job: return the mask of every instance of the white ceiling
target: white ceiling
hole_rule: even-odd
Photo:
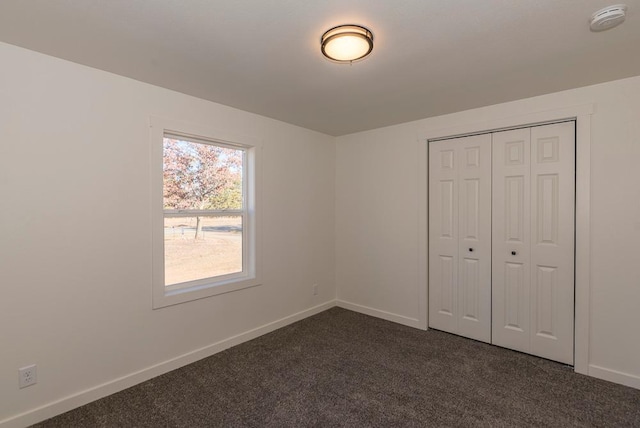
[[[631,76],[640,75],[640,0],[627,0],[628,16],[624,25],[602,33],[589,32],[588,20],[594,11],[617,1],[596,0],[178,0],[0,0],[0,41],[23,47],[333,135],[341,135],[422,118]],[[371,57],[352,65],[334,64],[320,54],[319,39],[324,31],[343,22],[364,25],[373,31],[375,46]]]

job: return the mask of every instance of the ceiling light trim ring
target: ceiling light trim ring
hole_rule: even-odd
[[[354,24],[343,24],[331,28],[324,33],[321,38],[321,53],[328,59],[337,63],[351,63],[363,59],[369,55],[370,55],[373,49],[373,33],[367,28],[363,26]],[[366,42],[368,46],[365,52],[358,56],[347,59],[339,59],[332,56],[327,51],[327,46],[332,42],[346,36],[356,37]]]

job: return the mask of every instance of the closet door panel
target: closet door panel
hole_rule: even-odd
[[[458,306],[459,310],[459,334],[485,342],[491,342],[491,162],[491,134],[461,138],[459,144],[460,163],[458,172],[459,182],[459,276]]]
[[[531,281],[532,285],[531,302],[531,323],[533,329],[531,339],[531,353],[568,364],[573,364],[574,326],[574,244],[575,176],[575,129],[574,122],[555,124],[531,128],[531,205],[531,238]]]
[[[491,139],[490,135],[480,135],[430,143],[429,150],[429,326],[435,328],[486,342],[491,341],[491,234]]]
[[[453,333],[458,333],[457,287],[458,281],[458,211],[457,144],[447,141],[429,143],[429,326],[438,329]]]
[[[530,128],[494,133],[492,137],[493,165],[493,212],[492,230],[493,234],[492,247],[492,343],[501,346],[525,352],[530,352],[530,192]]]

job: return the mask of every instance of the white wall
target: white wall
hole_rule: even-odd
[[[419,167],[420,137],[448,128],[477,123],[481,131],[483,123],[594,102],[596,111],[591,120],[591,286],[589,374],[640,388],[640,342],[638,334],[640,318],[640,252],[637,247],[640,237],[640,102],[640,77],[627,79],[423,120],[337,138],[336,167],[336,280],[340,305],[412,325],[420,325],[421,315],[419,310],[420,292],[424,285],[420,278],[418,216],[421,197],[418,192],[420,175]]]
[[[337,139],[287,124],[0,43],[0,287],[0,425],[11,426],[33,422],[203,356],[244,339],[332,305],[337,285],[340,305],[415,326],[420,326],[419,217],[419,138],[433,130],[592,102],[598,110],[592,117],[592,239],[590,363],[594,374],[620,381],[640,381],[640,342],[637,338],[640,295],[640,252],[635,247],[640,229],[640,77],[433,118],[342,137]],[[151,311],[151,259],[148,119],[152,115],[218,126],[223,132],[260,138],[263,143],[263,286]],[[17,368],[38,363],[38,385],[21,390],[17,389]],[[312,297],[311,284],[320,284],[320,296]]]
[[[334,218],[335,138],[5,44],[0,44],[0,345],[0,424],[17,425],[28,423],[121,388],[220,349],[212,345],[229,338],[224,347],[239,341],[234,336],[335,299],[334,268]],[[211,125],[226,133],[260,138],[263,145],[263,286],[252,288],[152,311],[151,306],[150,153],[149,120],[150,115]],[[38,364],[38,385],[18,390],[17,368],[34,363]],[[319,296],[312,296],[312,283],[319,283]],[[30,412],[26,417],[7,421],[24,412]],[[64,399],[83,392],[78,398]]]

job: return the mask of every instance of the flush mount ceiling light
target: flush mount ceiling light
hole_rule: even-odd
[[[356,25],[342,25],[330,29],[323,34],[321,38],[321,52],[328,58],[334,61],[342,63],[350,63],[354,61],[362,59],[371,53],[373,46],[373,36],[370,30],[364,27]]]
[[[590,25],[591,30],[596,32],[610,29],[622,23],[625,19],[627,6],[623,4],[618,4],[601,9],[594,13],[591,18]]]

